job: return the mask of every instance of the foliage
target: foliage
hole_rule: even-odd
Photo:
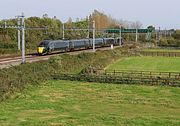
[[[176,30],[172,35],[173,38],[179,40],[180,40],[180,30]]]
[[[151,26],[146,27],[149,29],[155,30],[155,27],[151,25]]]
[[[74,39],[78,39],[87,38],[88,32],[87,30],[80,31],[70,30],[66,30],[65,33],[65,39],[71,39],[69,40]],[[88,20],[81,20],[83,21],[74,22],[68,21],[70,22],[65,23],[65,29],[88,29]],[[92,36],[91,34],[90,38]]]
[[[180,47],[180,30],[175,30],[173,34],[172,33],[171,37],[169,37],[161,38],[159,43],[158,44],[159,46],[170,47]]]
[[[160,42],[158,44],[159,46],[170,47],[180,47],[180,40],[178,40],[172,37],[167,37],[169,38],[161,38]]]
[[[18,66],[12,67],[8,69],[4,69],[0,70],[0,101],[4,100],[5,99],[11,95],[14,91],[20,91],[25,88],[28,84],[38,84],[42,82],[43,81],[50,79],[52,73],[53,75],[54,71],[57,71],[55,66],[51,63],[47,62],[38,62],[32,64],[28,63]]]
[[[59,56],[59,59],[62,59],[59,62],[59,63],[61,67],[61,72],[64,73],[76,73],[76,74],[81,72],[87,68],[89,67],[102,68],[103,68],[109,64],[115,61],[119,58],[122,57],[122,52],[124,52],[124,53],[128,51],[128,49],[126,50],[125,48],[121,48],[119,49],[112,50],[106,51],[98,51],[95,53],[83,53],[76,55],[70,56],[72,55],[67,55],[67,54]]]
[[[26,48],[29,49],[36,49],[37,44],[41,41],[45,39],[57,39],[62,38],[62,30],[60,29],[62,26],[62,25],[61,21],[57,20],[58,19],[44,18],[34,17],[30,17],[25,20],[26,26],[28,28],[48,28],[48,30],[34,30],[32,29],[26,30],[25,36],[26,44]],[[0,29],[1,37],[0,35],[0,40],[5,43],[7,42],[7,37],[3,37],[5,36],[7,36],[11,39],[10,40],[8,39],[10,42],[16,44],[17,42],[17,30],[15,29]],[[17,25],[17,19],[11,19],[6,21],[7,23],[7,25]],[[4,23],[3,19],[1,22],[0,20],[0,24],[2,24]]]
[[[19,53],[19,51],[17,51],[18,46],[17,48],[17,46],[18,45],[12,42],[9,42],[5,43],[1,41],[3,40],[0,40],[0,55],[4,54],[8,54],[6,53],[10,54]]]

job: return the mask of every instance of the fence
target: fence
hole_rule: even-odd
[[[171,86],[180,87],[180,73],[172,72],[158,72],[140,71],[115,71],[117,70],[111,71],[104,71],[104,74],[101,69],[101,73],[100,70],[96,70],[97,73],[95,74],[77,74],[79,75],[73,74],[64,74],[54,75],[54,79],[70,80],[81,81],[95,82],[106,83],[126,84],[135,84],[154,85],[166,85]]]
[[[116,76],[129,77],[129,76],[134,77],[139,77],[154,78],[169,78],[180,79],[180,73],[178,72],[164,72],[148,71],[136,71],[120,70],[102,70],[98,69],[100,70],[96,70],[96,73],[104,73],[106,75],[112,75]]]
[[[180,57],[180,52],[160,52],[156,51],[158,52],[152,51],[140,51],[140,54],[144,56],[158,56],[171,57]]]

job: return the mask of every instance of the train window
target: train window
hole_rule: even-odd
[[[44,41],[40,43],[39,46],[47,46],[49,43],[49,41]]]

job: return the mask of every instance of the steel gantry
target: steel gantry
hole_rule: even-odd
[[[18,31],[18,50],[20,50],[20,44],[22,38],[22,64],[26,63],[25,62],[25,30],[48,30],[48,27],[43,27],[45,28],[39,27],[32,27],[26,28],[25,25],[25,17],[23,12],[21,15],[15,17],[18,19],[17,25],[7,25],[6,21],[3,25],[0,25],[0,28],[3,29],[17,29]],[[22,37],[20,37],[20,29],[22,33]]]
[[[89,32],[92,31],[93,33],[93,52],[95,52],[95,39],[96,35],[95,37],[96,33],[95,21],[93,21],[93,27],[94,28],[90,29],[88,24],[88,28],[83,29],[73,28],[67,29],[65,28],[65,24],[63,23],[62,31],[63,35],[63,41],[65,38],[65,31],[87,31],[88,33],[87,38],[89,38]]]
[[[0,28],[7,29],[18,29],[18,48],[20,51],[20,28],[22,32],[22,39],[21,37],[22,41],[22,63],[26,62],[25,61],[25,31],[24,33],[25,29],[25,24],[24,19],[25,17],[23,12],[21,16],[17,16],[18,18],[18,25],[7,25],[6,21],[4,24],[5,25],[0,25]],[[20,23],[20,19],[22,19],[21,23],[22,21],[21,25]]]
[[[138,40],[138,34],[141,33],[146,33],[146,39],[150,39],[151,38],[151,34],[155,31],[152,29],[136,29],[138,28],[134,29],[125,29],[119,28],[121,29],[105,29],[104,32],[107,33],[120,33],[120,37],[122,33],[135,33],[136,35],[135,41],[137,42]]]

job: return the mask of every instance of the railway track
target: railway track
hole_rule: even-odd
[[[30,62],[28,63],[40,61],[47,60],[51,57],[54,56],[64,54],[64,53],[72,55],[76,55],[83,52],[92,52],[92,49],[88,49],[90,50],[78,50],[71,52],[59,52],[43,56],[39,56],[35,54],[29,54],[25,56],[26,62]],[[0,69],[4,68],[8,68],[13,66],[20,65],[22,60],[21,57],[22,56],[9,56],[5,57],[0,57]],[[106,50],[110,49],[110,47],[107,47],[103,48],[98,48],[98,50]]]
[[[5,68],[7,68],[13,66],[20,65],[22,61],[21,57],[12,57],[8,58],[4,58],[0,59],[0,69]],[[41,56],[43,57],[39,56],[28,55],[24,58],[26,58],[26,62],[34,62],[42,60],[48,60],[50,56]]]

